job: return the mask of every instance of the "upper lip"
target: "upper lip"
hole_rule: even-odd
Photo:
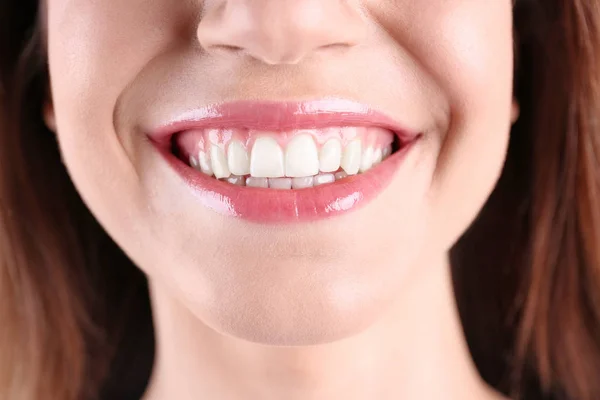
[[[407,142],[417,137],[419,133],[408,129],[387,115],[368,106],[351,100],[331,98],[306,101],[287,102],[265,101],[240,101],[208,105],[203,107],[185,111],[154,129],[149,134],[150,138],[157,142],[167,142],[173,134],[193,129],[226,128],[234,128],[270,131],[286,131],[300,129],[315,129],[339,126],[375,126],[390,130],[396,134],[402,142]]]

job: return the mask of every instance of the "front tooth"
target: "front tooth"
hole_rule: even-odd
[[[240,141],[234,140],[229,144],[227,152],[228,168],[232,174],[241,176],[250,174],[250,160],[247,152],[244,146]]]
[[[290,178],[269,178],[268,181],[269,188],[278,189],[291,189],[292,185],[292,179]]]
[[[379,148],[375,150],[373,156],[373,165],[375,165],[381,163],[383,159],[383,153],[381,148]]]
[[[301,189],[306,188],[313,187],[313,177],[311,176],[307,176],[309,177],[304,177],[292,178],[292,188],[295,189]]]
[[[259,137],[255,142],[251,152],[250,169],[250,173],[253,177],[270,178],[282,177],[285,175],[284,170],[284,155],[282,150],[278,144],[273,138],[267,137]]]
[[[319,156],[319,168],[321,172],[333,172],[338,170],[340,166],[341,159],[342,153],[342,149],[341,142],[337,139],[330,139],[325,143],[321,149]]]
[[[320,174],[314,177],[314,186],[316,186],[328,183],[332,183],[336,180],[334,174]]]
[[[364,172],[368,170],[372,167],[373,161],[373,154],[374,152],[372,147],[368,147],[364,152],[361,159],[360,168],[359,167],[360,172]]]
[[[199,151],[198,156],[198,164],[200,168],[201,171],[207,175],[212,176],[213,174],[213,169],[210,161],[206,153],[202,151]]]
[[[223,149],[217,145],[211,144],[210,154],[211,158],[211,163],[212,169],[214,174],[217,179],[230,177],[231,173],[228,168],[226,156]]]
[[[287,144],[285,159],[285,174],[289,177],[300,177],[316,175],[319,171],[319,160],[318,151],[314,140],[310,134],[301,134],[295,137]]]
[[[268,180],[269,179],[265,178],[248,177],[246,180],[246,186],[251,187],[268,188]]]
[[[348,175],[352,175],[356,174],[359,170],[360,166],[361,150],[361,143],[359,139],[355,139],[350,142],[345,148],[343,152],[341,163],[341,168],[345,170]]]

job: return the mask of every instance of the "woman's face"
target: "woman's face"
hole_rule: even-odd
[[[52,95],[45,119],[55,127],[66,167],[82,197],[105,229],[150,279],[157,290],[169,292],[211,328],[242,338],[272,344],[304,344],[325,342],[354,334],[368,326],[394,301],[398,300],[416,274],[441,265],[432,262],[444,254],[471,223],[494,187],[503,165],[510,128],[512,93],[512,1],[450,0],[187,0],[106,0],[100,1],[46,0],[48,48]],[[336,182],[305,189],[259,189],[251,185],[313,185],[320,170],[322,182],[335,177]],[[401,149],[378,164],[392,139]],[[387,115],[396,125],[387,124],[378,113]]]

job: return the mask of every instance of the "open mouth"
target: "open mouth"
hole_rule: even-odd
[[[184,179],[205,206],[222,214],[262,223],[304,221],[329,217],[355,209],[376,197],[390,181],[401,161],[420,135],[406,132],[388,118],[352,101],[327,101],[304,103],[247,102],[224,104],[188,113],[177,120],[165,125],[149,136],[166,159]]]

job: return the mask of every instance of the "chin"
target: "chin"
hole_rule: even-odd
[[[273,254],[263,257],[244,254],[243,246],[226,262],[219,261],[214,265],[203,263],[200,268],[181,268],[177,271],[193,271],[188,275],[176,274],[172,286],[175,296],[194,317],[213,330],[224,335],[251,342],[275,346],[307,346],[323,344],[341,340],[360,334],[379,321],[401,294],[413,268],[415,253],[408,250],[419,246],[396,246],[394,250],[380,248],[381,259],[373,257],[368,246],[355,246],[353,252],[338,248],[334,251],[324,252],[323,248],[307,257],[305,248],[301,254],[288,248],[279,256]],[[342,257],[337,254],[346,252]]]
[[[243,297],[235,298],[228,296],[219,299],[219,303],[212,309],[197,310],[200,318],[210,327],[219,333],[246,341],[273,346],[311,346],[329,343],[345,339],[360,334],[378,321],[391,303],[391,299],[373,288],[347,288],[345,284],[333,283],[329,284],[300,289],[293,293],[275,288],[257,293],[246,293]]]

